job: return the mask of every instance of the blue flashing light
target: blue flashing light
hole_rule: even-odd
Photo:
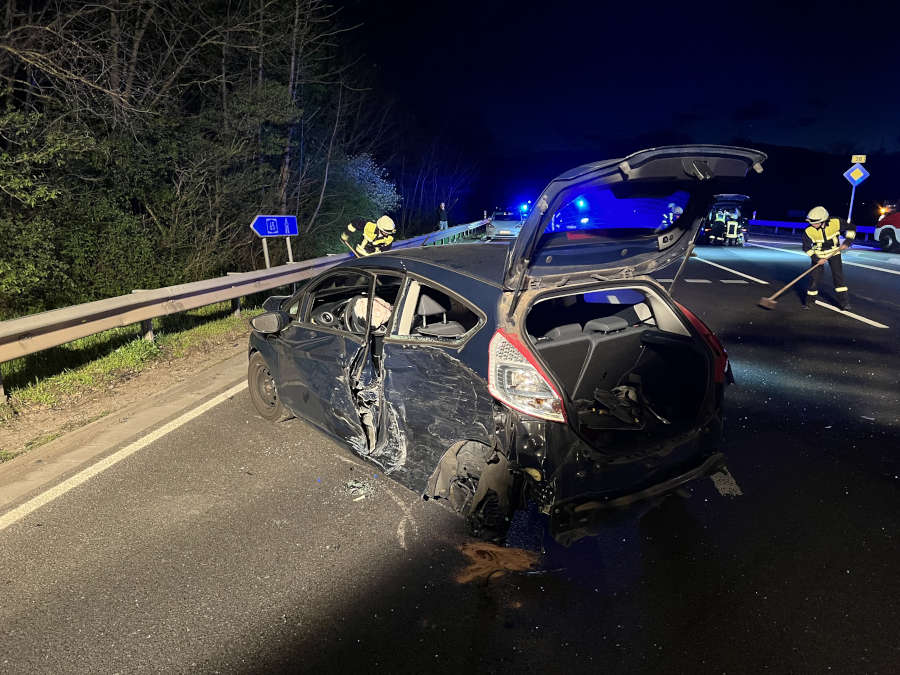
[[[523,203],[523,204],[520,205],[520,210],[524,212],[528,210],[528,204]]]
[[[576,205],[579,209],[583,209],[586,205],[586,201],[582,198],[578,198],[576,201]]]

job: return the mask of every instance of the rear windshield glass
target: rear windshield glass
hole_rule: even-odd
[[[492,220],[515,221],[520,220],[519,216],[511,212],[495,212],[492,216]]]
[[[544,231],[541,242],[543,246],[583,239],[614,240],[635,239],[655,237],[674,228],[685,227],[688,216],[690,194],[687,190],[674,187],[670,181],[657,186],[620,184],[611,186],[578,186],[562,193],[555,209]]]

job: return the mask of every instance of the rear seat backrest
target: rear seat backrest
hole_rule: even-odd
[[[574,398],[592,398],[595,387],[609,389],[616,385],[625,372],[634,365],[641,348],[641,335],[646,329],[645,325],[625,328],[609,334],[598,332],[572,334],[567,337],[537,342],[535,346],[564,389]]]
[[[580,336],[582,332],[582,328],[580,324],[576,323],[572,323],[555,327],[546,333],[543,337],[547,339],[554,340],[564,339],[569,337]]]
[[[596,333],[607,334],[619,331],[628,327],[628,322],[622,317],[613,315],[608,317],[593,319],[587,322],[584,327],[584,333],[589,334]]]
[[[586,336],[590,343],[589,351],[582,370],[571,392],[572,398],[592,398],[595,388],[610,389],[617,385],[622,376],[633,367],[641,351],[641,336],[647,327],[635,326],[609,334],[596,332]]]

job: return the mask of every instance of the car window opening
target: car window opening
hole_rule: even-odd
[[[584,185],[571,188],[561,195],[558,207],[552,215],[544,231],[545,244],[556,240],[567,241],[590,238],[613,239],[630,239],[645,236],[655,236],[682,225],[680,221],[686,212],[691,193],[684,189],[673,190],[671,184],[655,187],[651,185],[634,186],[624,185]]]
[[[341,330],[363,336],[367,331],[370,307],[371,277],[357,273],[347,273],[332,276],[325,279],[319,287],[312,289],[307,320],[314,325]],[[402,277],[390,275],[378,277],[375,286],[375,300],[371,307],[373,331],[386,332],[402,283]]]
[[[479,316],[454,297],[436,288],[415,281],[410,287],[397,335],[441,341],[454,341],[466,334],[479,323]]]
[[[685,333],[683,325],[665,304],[641,290],[629,288],[615,288],[560,296],[538,301],[532,307],[526,319],[526,330],[538,354],[577,408],[572,424],[594,448],[606,453],[634,450],[634,433],[639,432],[654,440],[685,432],[695,424],[703,409],[707,391],[708,359]]]

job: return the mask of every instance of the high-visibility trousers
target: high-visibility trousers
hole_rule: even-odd
[[[845,284],[841,256],[840,254],[836,254],[827,259],[831,269],[834,288],[839,300],[845,300],[848,288]],[[815,260],[810,262],[815,267],[814,271],[810,274],[810,279],[807,294],[808,299],[815,299],[818,294],[818,287],[824,272],[824,265],[816,266]]]

